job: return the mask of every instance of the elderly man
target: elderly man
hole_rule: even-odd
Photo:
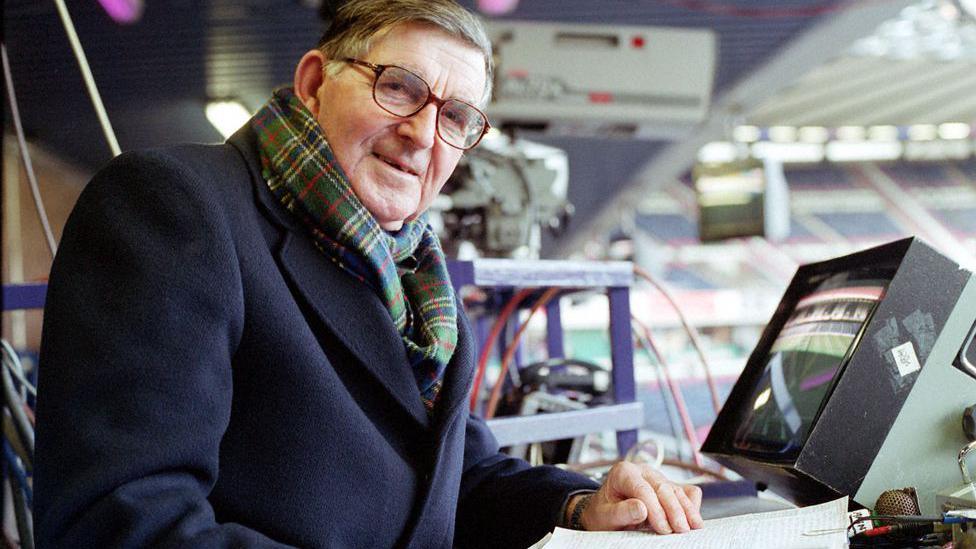
[[[41,357],[35,477],[37,542],[40,547],[178,546],[183,547],[521,547],[559,524],[591,529],[652,528],[660,534],[700,527],[698,488],[673,485],[652,469],[629,465],[616,466],[603,487],[554,467],[534,467],[503,455],[483,422],[467,413],[465,403],[473,371],[473,337],[447,278],[444,256],[423,214],[466,150],[476,145],[489,126],[482,110],[490,91],[491,50],[478,20],[449,0],[353,0],[343,7],[321,43],[298,62],[292,89],[282,89],[225,145],[190,145],[123,155],[95,176],[72,213],[51,275]]]

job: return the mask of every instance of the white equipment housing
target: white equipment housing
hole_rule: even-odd
[[[716,38],[711,30],[640,26],[604,26],[505,21],[490,23],[488,28],[496,56],[494,98],[487,110],[493,124],[543,128],[555,134],[633,137],[676,137],[704,119],[709,107],[716,62]]]

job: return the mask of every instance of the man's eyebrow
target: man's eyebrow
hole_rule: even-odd
[[[417,66],[408,62],[394,61],[387,63],[381,63],[382,65],[391,66],[397,66],[401,68],[406,69],[411,72],[421,77],[429,85],[430,78],[426,74],[424,70]]]
[[[391,63],[387,65],[396,65],[408,70],[419,76],[430,86],[430,77],[420,68],[410,63],[395,62]],[[442,99],[457,99],[478,107],[481,100],[481,95],[474,97],[468,97],[452,95],[453,96],[442,97]]]

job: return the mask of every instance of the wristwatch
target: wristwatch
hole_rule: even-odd
[[[569,527],[574,530],[584,530],[581,520],[582,515],[595,493],[587,493],[581,497],[572,512],[569,523]]]

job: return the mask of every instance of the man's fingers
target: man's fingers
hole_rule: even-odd
[[[703,524],[700,513],[701,491],[697,486],[676,485],[668,481],[664,475],[650,466],[623,462],[615,465],[611,470],[604,487],[607,499],[602,509],[593,514],[600,517],[602,528],[617,529],[638,526],[649,527],[658,533],[686,532],[694,528],[700,528]]]
[[[608,485],[613,491],[623,499],[635,497],[641,497],[641,492],[650,488],[644,480],[639,466],[628,462],[620,462],[613,466],[608,475]]]
[[[641,467],[641,474],[646,481],[653,486],[659,498],[663,497],[660,490],[662,486],[670,486],[673,490],[675,497],[683,511],[676,515],[671,513],[676,509],[662,500],[662,504],[667,512],[670,524],[675,531],[682,532],[688,530],[681,527],[686,523],[691,528],[700,528],[703,524],[700,513],[701,497],[701,491],[699,487],[692,485],[672,485],[665,475],[652,467],[646,465]],[[675,522],[675,517],[684,517],[684,522],[679,518]]]
[[[682,485],[675,490],[677,497],[683,508],[690,527],[694,529],[700,528],[704,525],[700,512],[700,506],[702,494],[701,490],[698,486],[690,485]]]
[[[669,534],[673,532],[673,528],[670,526],[667,513],[661,504],[656,492],[652,491],[649,499],[642,499],[648,510],[646,523],[656,532],[660,534]]]
[[[640,464],[640,472],[643,478],[656,490],[661,483],[669,482],[668,478],[662,473],[653,467],[647,464]]]
[[[686,532],[690,530],[689,524],[685,514],[685,510],[678,498],[674,484],[662,483],[657,488],[656,493],[659,501],[667,516],[667,520],[671,530],[678,532]]]
[[[626,462],[620,462],[611,469],[608,479],[608,483],[615,496],[621,500],[632,498],[636,498],[641,500],[648,505],[656,499],[654,488],[645,481],[639,466]]]
[[[696,485],[690,484],[686,484],[681,486],[682,490],[694,505],[696,509],[700,508],[702,500],[702,491],[700,487]]]
[[[657,533],[671,533],[673,529],[669,526],[667,514],[660,504],[656,491],[646,479],[643,471],[644,467],[626,462],[622,462],[615,465],[608,476],[608,485],[617,498],[623,501],[619,503],[627,503],[627,500],[638,501],[642,503],[642,517],[639,522],[646,521]]]

